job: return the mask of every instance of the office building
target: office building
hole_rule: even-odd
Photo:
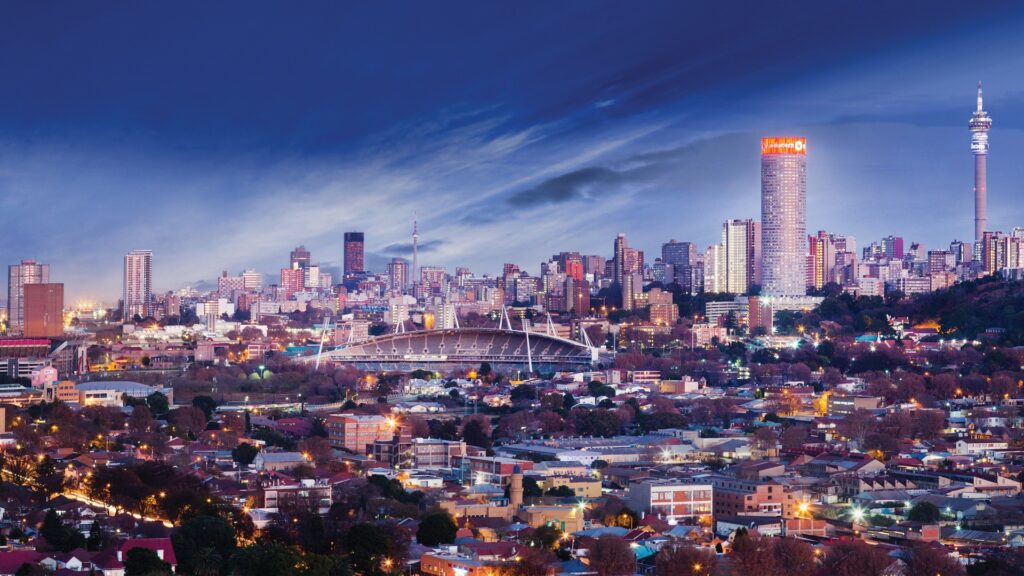
[[[31,338],[54,338],[63,336],[64,330],[63,316],[64,292],[64,285],[60,283],[47,283],[43,284],[28,284],[24,286],[24,336]]]
[[[21,334],[24,329],[24,286],[32,284],[45,284],[49,282],[49,265],[39,263],[33,260],[23,260],[20,264],[10,265],[8,279],[8,300],[7,304],[8,334]]]
[[[762,294],[770,296],[798,296],[806,294],[806,139],[801,137],[768,137],[762,139],[761,173],[762,183]]]
[[[662,245],[661,259],[666,263],[678,267],[688,266],[694,264],[697,259],[697,249],[695,244],[691,242],[679,242],[674,239]]]
[[[290,267],[294,269],[304,269],[308,268],[311,262],[311,254],[304,246],[300,245],[290,252]]]
[[[882,239],[881,247],[884,257],[890,260],[902,260],[905,254],[904,245],[904,238],[891,235]]]
[[[258,292],[262,290],[263,278],[262,274],[253,269],[248,269],[242,272],[243,284],[243,289],[246,291]]]
[[[364,232],[346,232],[344,235],[344,254],[343,277],[348,278],[365,272],[364,253]]]
[[[134,317],[144,318],[151,316],[152,294],[152,266],[153,252],[149,250],[132,250],[124,258],[123,292],[122,297],[124,316],[125,321],[131,321]]]
[[[710,516],[713,511],[713,485],[692,483],[684,479],[658,478],[660,479],[646,479],[630,483],[626,500],[631,508],[654,516],[672,524],[693,522],[704,516]]]

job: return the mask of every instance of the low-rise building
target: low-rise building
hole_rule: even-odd
[[[713,509],[713,488],[711,484],[689,482],[684,479],[646,479],[630,483],[626,500],[631,508],[654,515],[672,524],[681,523],[694,523],[702,516],[712,515]]]

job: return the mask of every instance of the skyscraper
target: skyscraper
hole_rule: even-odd
[[[621,285],[625,269],[626,252],[628,248],[624,234],[620,232],[613,243],[613,265],[612,267],[613,281]]]
[[[674,239],[669,242],[662,245],[661,259],[666,264],[670,264],[677,270],[693,265],[697,258],[697,252],[696,245],[691,242],[678,242]]]
[[[153,254],[151,250],[132,250],[124,258],[123,299],[124,320],[129,321],[136,316],[143,318],[151,315],[150,307],[152,302],[152,260]]]
[[[311,262],[311,253],[304,246],[300,245],[290,252],[290,267],[293,269],[307,269]]]
[[[977,96],[977,107],[969,123],[969,129],[971,133],[971,148],[975,161],[975,177],[974,188],[975,210],[975,242],[981,242],[987,227],[987,171],[988,133],[991,128],[992,120],[983,109],[983,98],[981,81],[979,82]]]
[[[60,283],[40,283],[24,285],[24,336],[32,338],[54,338],[62,336],[64,332],[63,317],[63,299],[64,285]]]
[[[364,259],[364,232],[346,232],[344,235],[344,265],[343,276],[346,278],[365,272]]]
[[[39,263],[33,260],[23,260],[20,264],[10,265],[8,280],[8,332],[12,334],[20,334],[24,329],[24,286],[30,284],[44,284],[49,282],[49,265]]]
[[[834,282],[833,271],[836,259],[836,248],[831,235],[824,231],[819,231],[816,235],[808,236],[809,250],[807,259],[808,265],[807,288],[821,289],[830,282]]]
[[[409,276],[409,263],[406,259],[395,257],[387,264],[388,284],[388,289],[395,290],[404,293],[407,291]]]
[[[750,291],[753,285],[759,283],[760,269],[760,251],[761,235],[759,223],[750,219],[744,220],[735,219],[724,222],[722,232],[722,250],[718,258],[724,258],[722,269],[719,273],[724,272],[724,291],[736,294],[744,294]]]
[[[806,291],[806,137],[768,137],[762,139],[761,173],[762,179],[762,293],[767,296],[803,296]]]

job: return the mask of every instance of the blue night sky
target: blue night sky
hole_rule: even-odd
[[[133,247],[154,249],[155,289],[168,290],[252,266],[274,278],[293,247],[304,243],[327,268],[340,266],[342,232],[365,230],[368,263],[379,270],[390,256],[407,256],[414,212],[420,219],[422,265],[468,266],[478,273],[494,273],[507,261],[537,272],[541,260],[562,249],[610,255],[613,236],[621,231],[652,260],[668,238],[713,243],[725,218],[759,218],[759,137],[770,133],[808,136],[808,228],[856,235],[860,247],[891,232],[934,248],[973,234],[972,167],[967,127],[979,78],[985,82],[986,107],[994,119],[989,167],[990,229],[1024,225],[1024,162],[1024,9],[1011,2],[602,2],[590,1],[524,2],[9,2],[0,6],[0,247],[6,265],[28,257],[52,264],[51,281],[65,282],[70,301],[87,297],[113,304],[119,296],[122,255]]]

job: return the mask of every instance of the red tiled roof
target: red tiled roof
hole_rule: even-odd
[[[126,555],[129,550],[136,548],[144,548],[163,552],[163,560],[168,563],[174,568],[177,564],[176,558],[170,538],[141,538],[139,539],[129,539],[121,546],[122,559]]]
[[[43,554],[33,550],[13,550],[9,551],[0,551],[0,574],[15,574],[21,566],[25,564],[35,564],[44,558]]]

